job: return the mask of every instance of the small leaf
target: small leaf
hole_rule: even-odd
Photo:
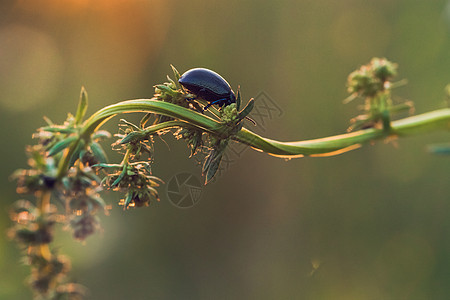
[[[251,98],[247,104],[243,109],[243,110],[239,112],[238,117],[238,118],[242,120],[243,119],[248,116],[249,112],[250,113],[254,106],[254,102],[255,102],[253,98]]]
[[[126,195],[126,197],[124,201],[124,209],[128,208],[128,207],[131,202],[133,196],[133,192],[128,192]]]
[[[100,183],[101,182],[101,178],[94,173],[93,172],[89,172],[84,174],[85,177],[90,179],[91,183],[93,181]]]
[[[239,110],[241,105],[241,96],[240,87],[239,85],[237,89],[236,102],[236,106],[237,110]]]
[[[169,94],[173,94],[173,90],[169,87],[165,85],[161,85],[162,84],[158,85],[155,85],[156,88],[160,89],[160,90],[165,92]]]
[[[76,136],[72,136],[67,138],[66,138],[56,143],[49,151],[49,156],[53,156],[57,154],[69,146],[75,141],[79,138]]]
[[[343,100],[343,104],[347,104],[356,99],[357,97],[358,99],[358,95],[355,93],[352,94]]]
[[[53,126],[51,127],[42,127],[38,129],[44,131],[49,132],[53,132],[66,134],[70,134],[75,132],[76,131],[74,128],[70,128],[60,127]]]
[[[197,151],[202,144],[202,138],[201,134],[195,134],[192,139],[190,143],[191,149],[191,156],[190,154],[191,158]]]
[[[61,181],[62,181],[63,184],[65,189],[68,190],[72,189],[71,188],[71,183],[68,177],[63,177]]]
[[[120,142],[120,144],[125,144],[139,141],[145,138],[146,135],[145,132],[139,131],[133,131],[123,138]]]
[[[88,100],[88,96],[84,86],[82,86],[80,96],[79,102],[76,115],[75,118],[75,123],[77,124],[81,124],[87,110]]]
[[[102,207],[102,208],[106,207],[106,204],[102,198],[97,195],[92,195],[90,196],[89,197],[89,198],[93,203],[95,206]]]
[[[105,152],[101,145],[96,142],[91,142],[90,147],[94,156],[95,156],[100,163],[106,163],[107,161],[107,157]]]
[[[179,84],[180,74],[175,67],[172,64],[170,65],[174,74],[175,80],[175,82],[178,88],[180,88]]]
[[[205,185],[210,182],[217,172],[219,168],[222,157],[228,144],[228,140],[223,140],[225,141],[221,141],[219,145],[216,145],[217,148],[214,148],[207,157],[204,164],[202,169],[202,173],[206,176],[205,181]]]
[[[165,183],[161,178],[154,176],[147,176],[148,179],[152,181],[157,185],[159,185],[159,183],[163,184]]]
[[[222,157],[222,153],[220,154],[212,160],[207,171],[205,181],[205,185],[211,181],[216,174],[219,169],[220,164]]]
[[[81,155],[83,148],[84,150],[84,144],[85,144],[83,140],[81,140],[78,144],[70,160],[69,167],[73,166],[77,159],[78,160],[80,157],[80,153]]]
[[[202,168],[202,173],[205,174],[209,168],[210,165],[212,161],[214,156],[215,156],[215,150],[212,150],[206,158]]]
[[[51,119],[45,116],[43,118],[46,123],[50,126],[54,125],[54,124],[51,120]]]
[[[173,80],[167,75],[166,77],[169,82],[172,86],[176,86],[176,84],[174,80]]]
[[[127,166],[125,165],[124,164],[122,172],[120,173],[118,177],[111,185],[111,187],[113,187],[117,185],[124,177],[127,172]]]

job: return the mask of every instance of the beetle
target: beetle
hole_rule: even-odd
[[[190,93],[210,103],[203,109],[206,110],[211,106],[216,104],[220,107],[226,106],[236,102],[236,97],[234,92],[229,84],[222,76],[211,70],[204,68],[195,68],[187,71],[178,79],[179,83]]]

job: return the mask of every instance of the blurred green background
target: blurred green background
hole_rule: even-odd
[[[207,67],[223,75],[235,89],[240,84],[245,100],[264,92],[283,112],[264,119],[264,128],[254,129],[265,136],[282,140],[310,139],[344,132],[350,118],[357,114],[357,101],[344,106],[346,75],[375,56],[389,58],[399,64],[399,78],[408,78],[409,84],[394,91],[398,100],[413,99],[418,113],[445,107],[444,87],[450,80],[450,3],[446,1],[352,1],[276,1],[48,0],[16,0],[0,2],[0,123],[2,130],[1,164],[0,255],[0,299],[31,299],[31,293],[24,283],[29,270],[21,264],[19,249],[4,236],[9,225],[8,208],[18,197],[8,177],[17,168],[26,166],[25,145],[32,142],[31,135],[43,122],[43,115],[61,123],[69,112],[75,112],[81,85],[87,87],[90,103],[88,113],[120,100],[152,97],[154,84],[164,82],[172,63],[182,72],[193,67]],[[72,239],[69,232],[60,232],[54,244],[73,258],[72,278],[90,288],[89,299],[447,299],[450,292],[450,157],[434,156],[426,153],[426,144],[449,141],[448,133],[442,132],[386,143],[380,142],[340,156],[328,158],[304,158],[287,161],[250,150],[234,158],[215,182],[205,187],[200,202],[190,209],[179,209],[169,203],[164,185],[161,189],[161,201],[147,208],[124,211],[117,205],[118,195],[105,194],[113,207],[109,217],[102,217],[104,230],[81,244]],[[201,170],[189,156],[185,144],[168,137],[169,149],[158,141],[154,174],[167,181],[178,173],[189,172],[200,178]],[[116,121],[105,127],[116,133]]]

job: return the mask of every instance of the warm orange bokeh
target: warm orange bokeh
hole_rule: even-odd
[[[79,79],[83,85],[94,84],[102,89],[107,89],[113,92],[114,87],[129,86],[139,79],[147,66],[158,56],[165,40],[171,19],[171,13],[167,3],[160,0],[150,1],[134,0],[130,1],[118,0],[39,0],[35,1],[17,0],[13,10],[21,16],[0,30],[0,49],[5,61],[0,72],[0,77],[5,78],[4,84],[0,86],[6,96],[4,106],[11,110],[26,110],[53,97],[62,86],[60,80],[66,76]],[[26,87],[14,85],[19,78],[28,78]],[[17,101],[11,102],[12,97]],[[102,81],[106,86],[101,86]]]
[[[91,10],[100,11],[118,11],[128,7],[148,3],[148,1],[138,0],[129,1],[123,0],[47,0],[17,0],[15,5],[20,9],[34,13],[41,13],[47,16],[61,17],[62,16],[66,17],[72,15],[76,15]]]

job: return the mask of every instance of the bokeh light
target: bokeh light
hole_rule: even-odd
[[[0,105],[5,109],[15,111],[24,111],[34,109],[38,106],[50,100],[59,85],[64,63],[59,50],[54,40],[46,33],[23,25],[13,24],[0,29],[0,89],[2,93],[0,100]]]

